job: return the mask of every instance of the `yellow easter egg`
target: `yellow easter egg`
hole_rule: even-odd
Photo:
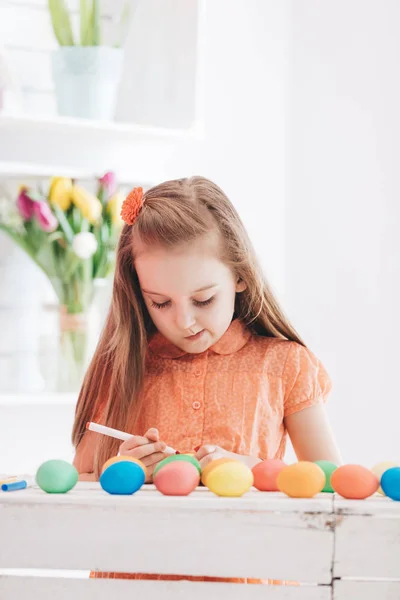
[[[117,462],[124,461],[128,461],[135,462],[136,464],[140,465],[142,469],[143,469],[145,474],[145,478],[147,478],[147,470],[145,465],[144,465],[142,461],[131,456],[123,455],[118,455],[120,456],[116,456],[112,457],[105,462],[102,468],[102,473],[104,472],[106,468]]]
[[[205,487],[206,485],[207,487],[207,478],[209,473],[216,467],[222,464],[224,464],[228,462],[238,462],[236,459],[227,457],[221,457],[210,462],[202,469],[201,476],[201,481]]]
[[[392,461],[384,461],[375,465],[371,470],[373,472],[380,482],[381,478],[385,471],[391,468],[400,466],[399,465],[399,464]],[[385,495],[380,485],[377,491],[380,495]]]
[[[219,496],[236,497],[242,496],[252,487],[254,479],[252,471],[245,465],[238,461],[229,461],[215,466],[208,474],[206,479],[208,489]]]
[[[287,466],[279,472],[277,479],[277,486],[280,491],[293,498],[310,498],[321,492],[325,485],[326,479],[325,473],[319,466],[314,463],[306,461],[300,461],[300,462]]]

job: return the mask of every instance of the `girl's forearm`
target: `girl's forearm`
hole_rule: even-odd
[[[80,481],[87,481],[91,482],[93,481],[97,481],[97,480],[94,473],[80,473],[78,479]]]

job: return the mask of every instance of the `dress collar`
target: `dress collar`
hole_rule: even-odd
[[[236,319],[231,322],[227,330],[219,340],[212,346],[208,349],[217,354],[223,355],[227,355],[235,353],[244,347],[251,336],[251,332],[240,320]],[[188,353],[169,342],[163,335],[158,332],[150,339],[149,348],[152,353],[164,358],[179,358],[184,356]]]

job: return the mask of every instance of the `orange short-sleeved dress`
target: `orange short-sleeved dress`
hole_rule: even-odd
[[[188,354],[173,345],[157,332],[149,342],[143,395],[143,407],[134,434],[142,434],[153,426],[157,428],[163,441],[183,453],[192,451],[196,447],[207,443],[219,445],[228,451],[262,458],[283,458],[286,442],[284,418],[300,410],[324,402],[331,388],[329,376],[320,362],[311,351],[296,343],[280,339],[259,336],[253,333],[239,320],[234,320],[220,340],[203,354]],[[94,453],[99,434],[87,432],[78,448],[74,463],[79,472],[92,472]],[[118,574],[117,577],[144,578],[139,574]]]

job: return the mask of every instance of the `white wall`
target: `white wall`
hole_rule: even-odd
[[[400,318],[399,255],[400,245],[398,232],[400,184],[398,175],[400,127],[400,39],[399,35],[400,3],[396,0],[338,0],[331,2],[316,0],[296,0],[291,3],[292,28],[290,114],[291,127],[289,164],[290,180],[286,217],[287,260],[286,281],[291,316],[308,344],[319,354],[333,378],[334,388],[329,405],[329,411],[345,461],[371,465],[381,460],[400,458],[398,427],[400,408],[398,387]]]
[[[280,297],[284,296],[284,258],[285,252],[284,233],[285,169],[285,107],[288,52],[288,16],[286,0],[207,0],[206,5],[205,32],[205,100],[204,105],[206,140],[196,168],[203,174],[213,179],[225,190],[240,212],[271,282]]]

